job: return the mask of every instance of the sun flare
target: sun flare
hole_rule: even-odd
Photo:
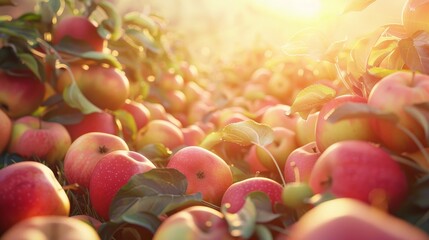
[[[289,18],[296,20],[313,20],[317,19],[320,15],[322,10],[322,5],[320,0],[254,0],[258,5],[263,7],[270,11],[274,11],[277,13]]]

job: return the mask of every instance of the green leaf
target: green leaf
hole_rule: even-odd
[[[115,7],[111,2],[106,1],[102,1],[98,3],[98,6],[103,9],[106,14],[109,18],[108,19],[103,21],[103,24],[109,26],[110,34],[110,40],[115,41],[117,41],[122,35],[122,19]]]
[[[76,83],[77,82],[73,82],[67,86],[64,90],[63,95],[64,100],[70,107],[74,108],[79,109],[82,113],[87,114],[95,112],[101,112],[102,110],[100,109],[88,100],[83,94],[80,90]]]
[[[152,144],[147,144],[140,149],[136,150],[145,156],[153,162],[156,163],[161,160],[161,161],[165,161],[171,156],[172,152],[171,150],[167,148],[164,144],[160,143],[156,143]]]
[[[91,51],[82,53],[76,55],[82,58],[96,61],[101,63],[105,63],[115,68],[119,69],[123,68],[122,67],[121,63],[117,60],[117,58],[110,54],[106,53],[98,52],[94,51]]]
[[[252,197],[246,197],[245,203],[241,209],[236,213],[228,213],[226,206],[222,206],[221,211],[224,215],[229,227],[230,234],[234,237],[245,239],[249,239],[253,234],[255,230],[256,225],[257,211],[256,207],[251,198]]]
[[[222,132],[212,132],[207,135],[206,136],[199,145],[199,146],[209,150],[211,149],[218,144],[222,142],[222,138],[223,134]]]
[[[319,111],[324,104],[328,102],[336,96],[336,90],[323,84],[312,84],[303,89],[298,93],[293,102],[291,106],[291,113],[298,113],[303,119],[307,119],[308,115],[314,112]]]
[[[32,25],[27,23],[28,22],[20,21],[0,21],[0,33],[4,34],[11,37],[15,37],[25,41],[31,44],[33,44],[37,42],[37,40],[40,36],[39,32]]]
[[[139,12],[130,12],[125,15],[123,19],[124,23],[124,24],[137,26],[138,27],[142,29],[148,29],[151,34],[153,35],[157,35],[158,33],[158,26],[156,22],[149,16]]]
[[[268,227],[262,224],[256,224],[255,231],[256,237],[257,235],[257,239],[269,240],[273,240],[273,236]]]
[[[236,143],[243,146],[247,146],[253,144],[255,144],[263,146],[269,144],[273,141],[274,136],[272,128],[270,126],[256,122],[252,120],[240,121],[242,122],[232,123],[227,125],[221,130],[222,134],[222,140],[229,142]]]
[[[137,45],[142,46],[156,54],[160,54],[162,51],[162,49],[160,45],[154,38],[147,29],[142,31],[135,29],[127,29],[126,32],[127,36],[129,36]]]
[[[343,13],[346,13],[354,11],[359,11],[363,10],[374,2],[376,1],[374,0],[352,0],[352,1],[348,3],[344,9]]]
[[[136,231],[138,232],[138,227],[142,227],[154,233],[161,224],[161,220],[156,216],[148,214],[144,214],[139,216],[138,217],[139,221],[135,221],[128,219],[132,222],[138,222],[138,224],[123,223],[105,222],[99,227],[98,232],[102,240],[103,239],[129,239],[129,234],[124,234],[125,232]],[[138,237],[134,239],[139,239]]]
[[[45,73],[42,65],[33,55],[26,53],[17,53],[17,55],[23,64],[26,65],[39,80],[43,80],[45,77]]]
[[[393,122],[398,122],[398,117],[394,113],[386,112],[380,110],[376,108],[372,107],[366,103],[361,103],[350,102],[339,105],[336,109],[326,116],[327,121],[333,123],[346,119],[352,118],[363,117],[373,117],[387,120]]]
[[[373,67],[369,69],[368,68],[368,73],[374,76],[375,76],[380,79],[385,77],[395,72],[397,72],[397,70],[395,70],[379,67]]]
[[[122,131],[126,132],[130,135],[133,140],[135,139],[137,132],[138,129],[137,128],[136,122],[133,115],[127,111],[120,109],[115,111],[114,110],[113,115],[121,122],[122,130]]]

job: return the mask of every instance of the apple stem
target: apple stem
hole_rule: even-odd
[[[61,188],[64,190],[78,190],[80,187],[80,185],[76,183],[72,184],[66,185]]]
[[[293,169],[294,172],[295,182],[301,182],[300,175],[300,173],[297,167],[295,162],[294,161],[290,163],[290,165]]]
[[[282,172],[277,162],[272,154],[266,147],[256,143],[253,143],[262,149],[268,154],[275,166],[279,174],[282,181],[284,187],[286,184],[286,182]]]
[[[411,138],[418,147],[421,152],[423,155],[426,161],[429,163],[429,156],[423,145],[417,137],[409,130],[400,124],[398,123],[397,125],[398,129],[399,129],[404,133]]]

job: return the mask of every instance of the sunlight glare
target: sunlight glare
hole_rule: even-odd
[[[272,11],[276,11],[282,14],[286,17],[291,18],[295,20],[312,20],[316,19],[320,16],[322,8],[321,4],[321,0],[256,0],[259,4],[263,6]]]

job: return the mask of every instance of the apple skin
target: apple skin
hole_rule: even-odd
[[[422,126],[403,109],[407,106],[429,101],[429,76],[417,73],[405,72],[396,72],[381,79],[372,89],[368,98],[368,104],[373,107],[382,111],[394,113],[399,119],[399,124],[411,131],[422,143],[427,144],[425,138]],[[382,144],[391,150],[399,153],[406,152],[412,152],[418,149],[417,145],[393,123],[379,119],[374,119],[372,123],[373,130],[378,136]]]
[[[234,183],[226,190],[222,197],[221,206],[227,205],[227,211],[231,213],[235,213],[239,211],[243,206],[246,198],[249,193],[257,191],[264,192],[269,197],[273,207],[275,203],[282,203],[282,194],[283,188],[281,184],[269,178],[263,177],[252,177]]]
[[[170,70],[165,72],[164,72],[154,81],[155,85],[160,88],[164,91],[182,90],[185,84],[184,85],[184,80],[182,76],[174,72],[174,70]]]
[[[226,190],[233,182],[233,176],[230,168],[223,159],[214,153],[204,148],[197,146],[188,146],[179,150],[172,155],[167,165],[167,168],[172,168],[176,169],[185,175],[188,183],[186,193],[191,194],[201,192],[203,200],[205,200],[214,204],[219,204],[223,194]]]
[[[179,211],[168,217],[160,226],[154,234],[153,240],[184,239],[194,240],[205,239],[234,239],[229,233],[229,227],[222,213],[216,210],[206,206],[192,206]]]
[[[138,130],[144,127],[149,121],[151,117],[149,109],[142,103],[134,100],[127,99],[123,105],[122,105],[121,109],[126,111],[132,115],[134,119]]]
[[[263,113],[259,122],[263,124],[266,124],[272,127],[283,127],[289,129],[293,131],[296,131],[296,126],[298,118],[298,115],[292,114],[294,115],[287,115],[287,114],[290,110],[290,106],[285,104],[278,104],[265,108],[265,109],[264,113]]]
[[[111,67],[106,67],[103,65],[96,65],[72,65],[70,68],[73,74],[75,82],[82,93],[90,102],[101,109],[117,110],[124,104],[129,95],[130,87],[128,78],[125,75],[121,70]],[[59,75],[56,90],[61,93],[64,91],[65,87],[72,83],[72,79],[69,71],[64,71]]]
[[[331,100],[323,106],[318,115],[315,132],[315,136],[318,149],[322,152],[328,147],[334,143],[345,140],[361,140],[377,142],[377,138],[371,127],[371,119],[366,117],[359,117],[342,120],[335,123],[331,123],[326,120],[327,115],[340,106],[345,103],[353,102],[354,103],[365,103],[368,101],[364,98],[356,95],[341,95]]]
[[[43,240],[49,240],[53,239],[58,240],[100,240],[98,233],[89,225],[80,220],[64,216],[39,216],[23,220],[11,228],[2,236],[1,240]]]
[[[408,186],[407,179],[399,164],[386,152],[378,146],[369,142],[357,140],[348,140],[333,144],[320,155],[313,168],[310,178],[309,183],[315,194],[330,191],[335,197],[347,197],[357,199],[372,205],[377,199],[376,193],[380,193],[386,197],[384,204],[390,209],[394,209],[399,206],[406,196],[408,192]]]
[[[322,203],[305,213],[290,229],[288,236],[283,239],[294,240],[309,240],[313,239],[324,240],[338,240],[347,239],[351,240],[374,239],[403,239],[426,240],[429,238],[427,234],[418,228],[400,219],[381,210],[353,199],[347,198],[338,198]]]
[[[414,0],[408,0],[404,5],[403,9],[402,10],[402,21],[403,25],[409,36],[411,36],[415,33],[419,31],[424,31],[429,32],[429,17],[427,13],[428,13],[429,9],[429,3],[427,2],[419,4],[417,7],[413,7],[412,4],[418,1]]]
[[[250,173],[258,174],[259,173],[269,171],[269,169],[267,168],[261,163],[256,151],[257,146],[256,145],[252,145],[245,154],[244,156],[244,160],[248,165]]]
[[[291,182],[308,182],[310,178],[312,170],[321,153],[317,148],[317,144],[313,141],[303,146],[297,148],[289,154],[289,155],[284,166],[284,178],[287,183]],[[299,174],[299,181],[296,177],[295,174]]]
[[[99,35],[97,30],[97,26],[93,23],[87,18],[82,16],[68,16],[61,19],[54,28],[52,39],[53,46],[59,44],[65,37],[69,37],[76,40],[79,40],[88,44],[92,49],[94,51],[102,52],[106,45],[106,41]]]
[[[143,128],[138,131],[135,142],[136,149],[140,149],[149,144],[161,143],[165,146],[171,150],[173,150],[178,147],[184,145],[184,136],[179,127],[170,122],[166,120],[157,119],[149,121],[147,125]]]
[[[184,144],[187,146],[196,146],[202,142],[206,135],[206,134],[201,128],[201,127],[195,124],[191,124],[193,125],[189,125],[186,127],[182,127],[181,130],[184,137]]]
[[[121,187],[126,184],[133,175],[146,172],[157,167],[152,162],[140,153],[126,150],[116,150],[107,154],[100,159],[93,170],[89,186],[89,193],[91,204],[96,212],[105,220],[109,220],[109,208],[114,197]]]
[[[83,135],[78,138],[72,143],[67,152],[64,159],[64,173],[68,183],[72,184],[76,183],[85,188],[88,188],[93,170],[100,159],[107,154],[116,150],[129,150],[128,146],[124,140],[117,136],[109,134],[97,132],[91,132]]]
[[[43,101],[45,93],[45,86],[43,82],[39,80],[32,74],[20,73],[20,76],[13,76],[6,73],[0,70],[0,107],[10,118],[15,119],[32,113],[40,106]]]
[[[279,72],[274,72],[268,82],[267,88],[267,92],[268,94],[273,96],[280,100],[283,103],[288,103],[291,99],[294,87],[294,86],[291,80],[286,76]]]
[[[53,215],[68,216],[70,209],[70,202],[65,191],[62,188],[51,169],[42,163],[30,161],[23,161],[8,166],[0,170],[0,183],[2,187],[0,189],[0,210],[1,214],[0,223],[0,233],[5,231],[18,222],[28,218],[36,216]]]
[[[106,111],[96,112],[88,114],[83,116],[83,118],[80,122],[73,124],[68,124],[64,125],[69,133],[72,140],[73,141],[79,137],[87,133],[92,132],[100,132],[115,135],[117,135],[119,130],[116,124],[114,116]]]
[[[27,158],[33,157],[37,157],[51,165],[59,161],[62,161],[72,141],[69,134],[64,126],[55,122],[48,122],[32,116],[25,116],[17,119],[13,122],[12,132],[10,142],[8,148],[8,152],[15,153]]]
[[[298,117],[296,124],[296,132],[297,142],[299,146],[302,146],[307,144],[316,140],[316,127],[318,116],[320,112],[316,112],[311,114],[305,119],[301,117]]]
[[[0,154],[5,150],[9,142],[11,136],[12,128],[12,121],[9,117],[4,111],[0,109]]]

